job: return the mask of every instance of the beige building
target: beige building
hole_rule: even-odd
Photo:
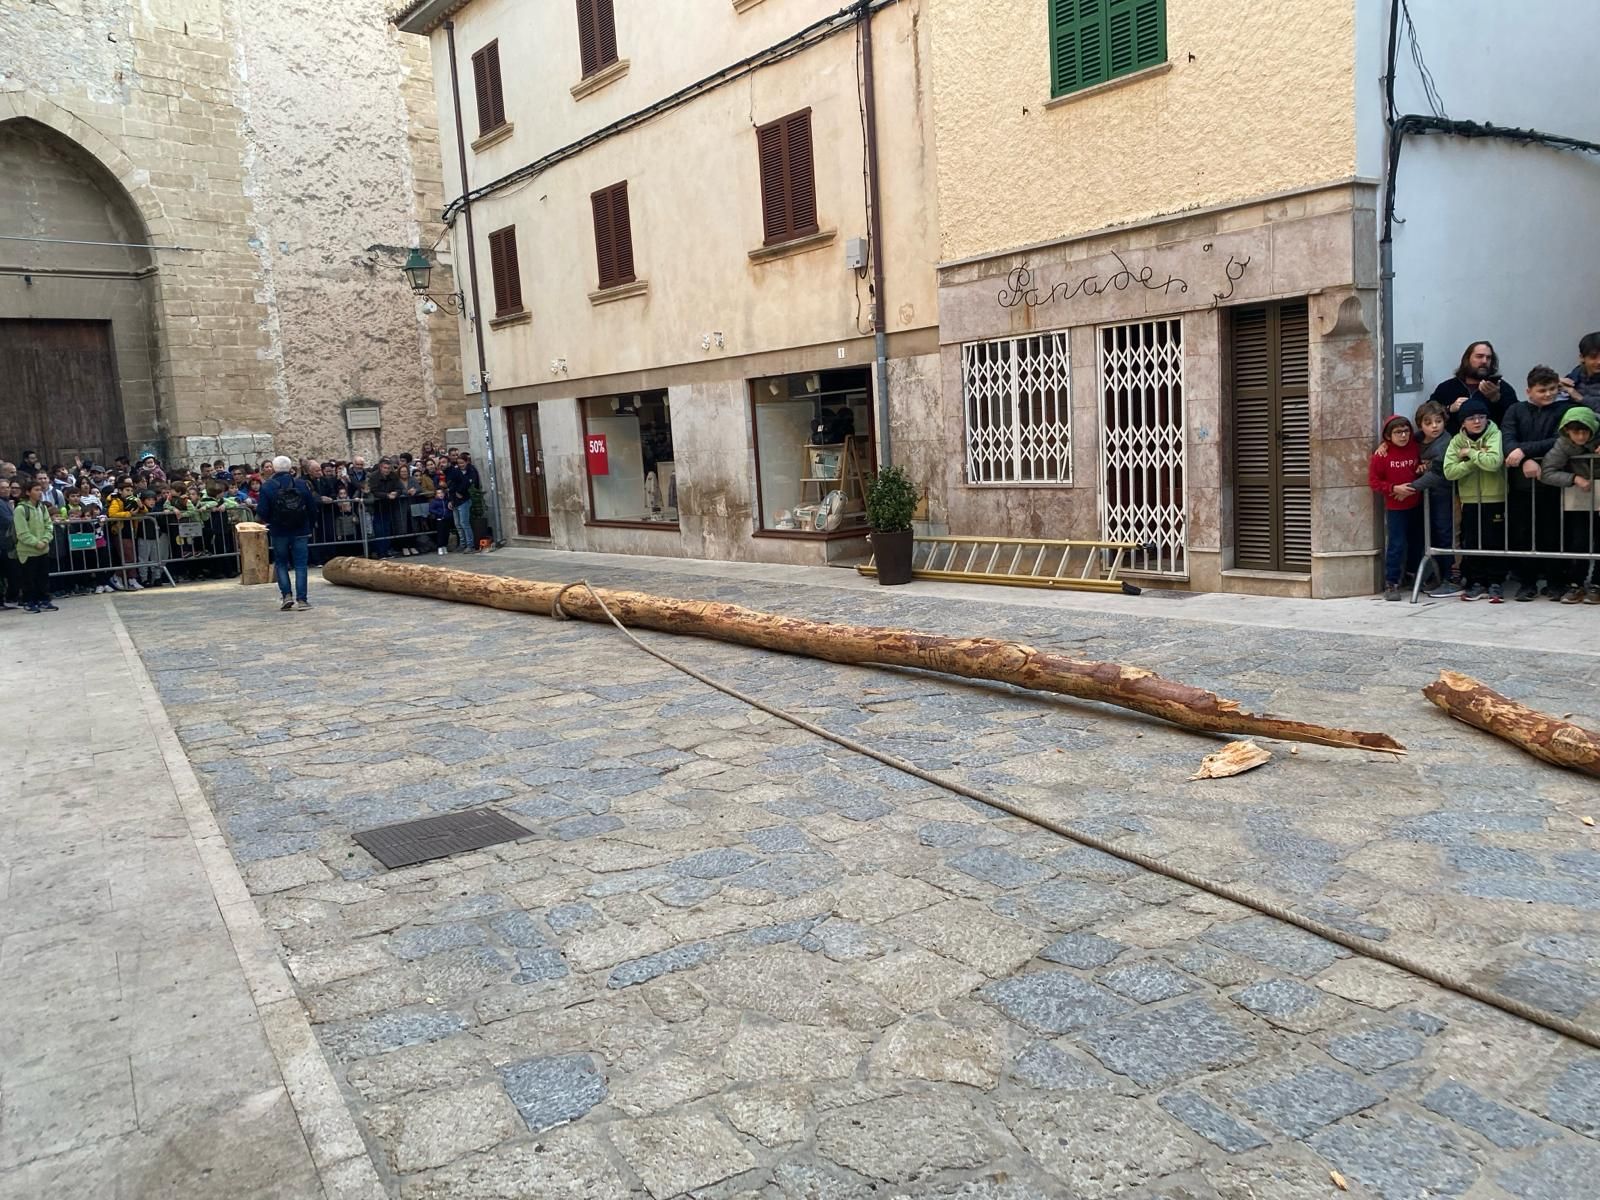
[[[443,199],[428,56],[390,27],[377,0],[296,8],[253,0],[0,0],[0,379],[0,457],[35,448],[47,460],[155,451],[175,460],[257,458],[272,450],[327,456],[411,448],[463,423],[457,331],[453,318],[425,315],[398,270],[408,248],[437,239]]]
[[[464,126],[466,189],[453,151],[444,156],[450,206],[453,261],[466,270],[469,216],[481,295],[466,306],[484,335],[505,529],[570,548],[749,560],[819,562],[864,552],[862,485],[886,450],[924,460],[942,451],[911,440],[945,433],[907,415],[938,407],[932,111],[929,84],[928,0],[875,4],[870,30],[835,0],[601,0],[533,5],[507,0],[420,0],[396,18],[400,29],[430,36],[443,141],[453,149],[455,67]],[[886,431],[873,322],[881,285],[883,357],[895,422]],[[873,175],[884,232],[879,247],[870,240]]]
[[[1358,124],[1377,109],[1376,73],[1358,90],[1358,61],[1380,44],[1364,23],[1377,6],[1292,0],[1269,6],[1224,5],[1204,0],[1116,0],[1057,6],[1027,0],[930,0],[938,200],[941,399],[935,407],[905,409],[908,464],[928,489],[931,519],[957,533],[1119,539],[1151,547],[1135,557],[1148,581],[1203,590],[1332,597],[1372,591],[1381,547],[1365,465],[1377,433],[1379,338],[1375,183],[1358,153]]]

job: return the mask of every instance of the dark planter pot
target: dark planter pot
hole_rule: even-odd
[[[912,581],[913,530],[904,530],[893,532],[873,531],[869,537],[874,551],[879,585],[890,586],[907,584]]]
[[[486,539],[492,539],[492,530],[485,518],[479,517],[474,517],[471,522],[475,542],[481,545]]]

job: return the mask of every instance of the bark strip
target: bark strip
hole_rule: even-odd
[[[628,627],[709,638],[839,663],[897,666],[1004,683],[1122,707],[1198,731],[1249,735],[1338,747],[1402,753],[1404,748],[1389,735],[1340,729],[1244,712],[1238,703],[1131,666],[1082,660],[1013,642],[987,638],[957,638],[889,628],[842,625],[769,613],[724,603],[681,600],[637,592],[595,588],[619,621]],[[407,565],[345,557],[333,559],[323,567],[324,578],[337,584],[550,616],[558,594],[567,617],[608,624],[605,614],[585,587],[500,577],[446,568]]]
[[[1423,695],[1452,717],[1501,738],[1548,763],[1600,777],[1600,734],[1522,705],[1498,693],[1473,677],[1444,669],[1438,681],[1423,687]]]

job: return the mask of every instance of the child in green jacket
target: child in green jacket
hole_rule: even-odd
[[[50,600],[48,582],[50,563],[50,551],[54,535],[54,527],[49,510],[43,503],[44,486],[36,482],[28,489],[27,498],[15,505],[14,516],[15,547],[13,554],[20,566],[22,578],[22,597],[26,611],[33,613],[59,610]]]
[[[1461,505],[1460,539],[1463,550],[1503,550],[1505,546],[1506,479],[1500,432],[1489,420],[1488,405],[1477,396],[1467,398],[1458,413],[1462,426],[1446,448],[1442,467],[1445,477],[1455,483]],[[1467,554],[1462,566],[1468,588],[1460,595],[1465,602],[1488,598],[1491,603],[1502,603],[1502,582],[1507,574],[1503,560]]]

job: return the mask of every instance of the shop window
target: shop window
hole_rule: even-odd
[[[1055,332],[962,345],[962,369],[967,481],[971,485],[1066,484],[1072,481],[1070,366],[1067,333]]]
[[[667,392],[655,391],[581,400],[584,429],[584,446],[590,494],[590,520],[595,523],[607,523],[676,525],[678,518],[677,481]]]
[[[864,495],[875,464],[869,371],[863,368],[781,376],[751,381],[756,450],[760,527],[765,532],[819,536],[860,533],[865,527]]]

